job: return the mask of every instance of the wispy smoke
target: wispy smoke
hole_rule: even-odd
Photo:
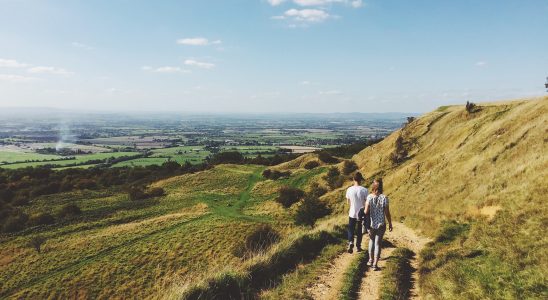
[[[67,123],[64,122],[60,124],[59,131],[59,136],[58,141],[55,148],[57,152],[58,152],[65,148],[66,147],[68,142],[72,142],[73,138],[70,132],[70,128]]]

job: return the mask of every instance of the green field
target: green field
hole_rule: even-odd
[[[4,165],[0,165],[0,167],[4,168],[13,169],[29,167],[34,167],[48,165],[52,165],[57,167],[70,166],[68,165],[80,164],[85,165],[85,163],[90,161],[97,160],[104,160],[110,158],[117,158],[127,156],[134,156],[140,154],[137,152],[111,152],[109,153],[99,153],[79,155],[75,155],[73,159],[54,160],[50,161],[30,162],[17,163]]]
[[[63,158],[60,156],[56,155],[42,154],[31,152],[14,151],[0,150],[0,166],[7,163],[11,163],[29,161],[34,161],[53,160]]]

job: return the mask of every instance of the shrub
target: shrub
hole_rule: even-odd
[[[277,180],[281,178],[286,178],[290,176],[291,174],[291,172],[290,171],[286,171],[282,172],[275,170],[274,170],[267,169],[263,171],[262,176],[266,178],[266,179]]]
[[[339,161],[338,159],[332,156],[328,153],[324,151],[322,151],[318,153],[318,156],[321,161],[328,164],[338,163]]]
[[[310,161],[305,164],[304,167],[305,169],[310,170],[315,168],[319,166],[320,164],[319,162],[314,160],[315,161]]]
[[[327,189],[321,186],[316,182],[313,182],[309,188],[308,193],[310,195],[318,198],[327,193]]]
[[[262,176],[267,179],[269,179],[271,175],[272,171],[270,169],[266,169],[262,172]]]
[[[326,204],[320,201],[319,198],[309,195],[307,195],[303,200],[301,204],[297,210],[295,217],[295,223],[298,225],[306,225],[313,226],[316,220],[327,215],[331,213],[331,211],[326,205]]]
[[[343,164],[343,170],[342,170],[345,175],[349,175],[350,174],[358,169],[358,166],[354,161],[350,160],[345,160]]]
[[[408,117],[407,118],[407,123],[409,124],[413,122],[413,120],[414,122],[416,118],[412,116]]]
[[[62,206],[57,215],[61,218],[71,217],[76,216],[81,214],[81,210],[76,204],[70,203]]]
[[[159,187],[154,187],[156,188],[151,188],[147,193],[148,196],[151,197],[160,197],[165,195],[165,193],[164,189]]]
[[[268,224],[261,224],[252,231],[246,238],[243,244],[236,248],[234,255],[240,257],[245,257],[250,256],[257,253],[268,250],[272,245],[280,241],[280,237],[279,233],[275,230]]]
[[[393,153],[392,153],[390,157],[392,161],[394,164],[398,164],[404,161],[407,157],[408,156],[408,152],[405,146],[404,140],[401,134],[400,134],[396,140],[395,143],[395,149]]]
[[[339,169],[336,167],[331,167],[328,171],[328,173],[323,177],[326,181],[330,189],[335,189],[341,187],[344,181],[344,177],[342,176],[341,175]]]
[[[49,225],[54,223],[55,221],[54,217],[51,214],[42,212],[43,213],[38,213],[30,216],[29,220],[28,221],[29,224],[34,226],[41,225]]]
[[[46,239],[45,237],[41,236],[34,236],[29,240],[28,245],[32,247],[39,253],[41,253],[41,246],[45,243]]]
[[[165,195],[165,191],[161,188],[158,187],[147,190],[145,190],[145,188],[141,186],[132,186],[134,187],[130,187],[128,191],[128,195],[130,200],[135,201],[147,199],[155,197],[159,197]]]
[[[22,212],[16,211],[12,212],[10,216],[5,220],[2,229],[3,232],[15,232],[24,229],[27,221],[28,221],[28,216]]]
[[[138,187],[134,186],[129,188],[128,193],[129,199],[133,201],[146,199],[146,192],[145,192],[143,187]]]
[[[288,208],[292,205],[297,202],[304,196],[304,192],[301,190],[297,188],[286,186],[284,186],[279,189],[279,194],[277,198],[276,197],[276,201],[286,208]]]
[[[467,101],[465,107],[466,111],[469,113],[475,113],[473,112],[477,111],[477,105],[474,103]]]
[[[213,164],[240,164],[244,162],[245,158],[240,152],[236,151],[227,151],[225,152],[220,152],[213,155],[210,159],[210,163]]]

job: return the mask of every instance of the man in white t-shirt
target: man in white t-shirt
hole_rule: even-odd
[[[363,234],[362,233],[362,223],[359,218],[360,210],[364,208],[365,206],[366,199],[368,195],[368,190],[360,184],[365,180],[360,172],[357,172],[353,177],[353,185],[347,189],[346,194],[347,203],[350,205],[349,212],[348,237],[348,252],[351,253],[353,252],[354,244],[354,234],[356,234],[356,242],[357,252],[362,252],[361,243]]]

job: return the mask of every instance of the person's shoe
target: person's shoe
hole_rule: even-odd
[[[371,268],[373,268],[373,271],[379,271],[380,269],[381,268],[376,265],[375,265]]]
[[[373,267],[373,260],[369,260],[367,264],[368,266]]]
[[[347,252],[349,253],[353,253],[353,251],[354,245],[351,243],[348,244],[348,248]]]
[[[358,247],[357,250],[357,252],[361,252],[364,250],[360,247]]]

